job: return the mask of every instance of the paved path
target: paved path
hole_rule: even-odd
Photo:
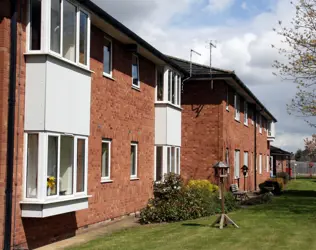
[[[124,218],[110,222],[108,224],[100,226],[96,228],[90,229],[88,229],[71,238],[61,241],[48,245],[38,248],[36,249],[39,250],[57,250],[75,246],[80,245],[97,238],[111,233],[117,231],[128,228],[139,226],[138,222],[137,224],[138,219],[133,216],[126,216]]]

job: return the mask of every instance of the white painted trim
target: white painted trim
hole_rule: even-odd
[[[156,176],[157,166],[157,160],[156,159],[157,155],[157,151],[156,153],[157,149],[157,146],[154,146],[154,176],[153,174],[154,181],[156,181],[157,175]]]
[[[135,179],[137,179],[138,169],[138,143],[136,143],[132,142],[131,144],[131,148],[133,145],[135,148],[135,152],[136,150],[135,155],[135,164],[134,162],[135,166],[135,173],[134,175],[130,174],[130,178],[133,179],[137,178]]]
[[[102,161],[102,154],[101,157],[101,182],[110,181],[111,179],[111,145],[112,141],[109,139],[103,139],[102,142],[102,144],[108,144],[109,151],[108,154],[108,161],[109,171],[109,175],[107,176],[102,176],[102,170],[103,166]],[[102,145],[100,146],[102,147]],[[102,148],[100,149],[102,150]]]

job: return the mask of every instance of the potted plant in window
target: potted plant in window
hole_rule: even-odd
[[[56,182],[56,178],[54,176],[51,176],[47,177],[47,194],[48,196],[52,194],[51,193],[55,188]]]

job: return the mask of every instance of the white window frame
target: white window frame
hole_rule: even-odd
[[[165,69],[162,67],[160,67],[156,65],[155,73],[155,77],[156,81],[155,79],[156,84],[155,91],[155,102],[158,103],[163,103],[165,98]],[[162,75],[162,100],[158,100],[158,77],[159,71]]]
[[[181,168],[181,148],[176,146],[166,146],[166,151],[163,151],[167,153],[165,155],[166,159],[167,160],[163,161],[167,163],[166,166],[166,173],[171,173],[179,174],[180,176]],[[172,172],[172,149],[174,149],[174,160],[175,172]],[[179,152],[179,164],[177,164],[177,152]],[[168,151],[170,152],[170,156],[169,163],[168,161]],[[165,172],[163,172],[163,176],[165,173]]]
[[[251,112],[251,117],[252,115],[251,120],[251,124],[254,125],[254,120],[255,116],[254,118],[255,114],[255,111],[252,107]]]
[[[262,117],[260,113],[259,114],[259,133],[262,134]]]
[[[140,65],[139,56],[134,53],[132,55],[132,62],[133,60],[133,57],[136,57],[137,59],[137,63],[138,67],[137,68],[138,78],[137,85],[134,84],[133,73],[133,62],[132,63],[132,73],[131,71],[132,75],[132,87],[138,89],[140,89],[140,72],[139,74]]]
[[[132,142],[130,145],[135,147],[135,164],[134,162],[135,166],[135,173],[133,176],[131,170],[131,165],[130,168],[130,179],[138,179],[137,174],[138,176],[138,143],[136,142]]]
[[[259,154],[259,174],[262,174],[262,154]]]
[[[269,159],[270,161],[270,157],[268,154],[266,157],[266,169],[269,174],[270,170],[270,164]]]
[[[247,101],[244,101],[244,125],[248,126],[248,105]]]
[[[248,177],[249,167],[249,152],[248,151],[244,151],[244,164],[242,165],[246,165],[248,167],[248,171],[247,172],[246,177]]]
[[[234,96],[234,101],[235,115],[235,119],[236,121],[240,121],[240,98],[238,94],[236,92]]]
[[[46,132],[24,132],[24,143],[25,141],[24,150],[24,168],[23,173],[24,177],[23,186],[23,201],[44,201],[57,202],[61,200],[71,200],[77,197],[86,197],[88,188],[87,189],[88,181],[87,183],[88,169],[88,137],[81,136],[69,134],[65,134]],[[73,141],[74,145],[73,150],[74,150],[73,155],[73,193],[69,195],[60,195],[59,192],[60,187],[59,183],[60,175],[60,157],[61,137],[66,136],[73,137]],[[38,134],[39,138],[38,150],[38,165],[43,167],[38,167],[37,182],[37,198],[26,198],[26,183],[27,155],[27,138],[28,134]],[[57,177],[58,183],[56,183],[56,195],[48,196],[47,193],[47,172],[48,144],[48,140],[49,136],[57,137],[58,143],[57,158]],[[85,166],[84,175],[85,173],[84,182],[84,192],[77,192],[77,142],[79,138],[85,140]]]
[[[157,86],[156,89],[156,95],[155,99],[156,103],[160,103],[169,104],[172,106],[177,107],[181,107],[181,95],[182,79],[180,74],[176,71],[171,68],[167,67],[165,67],[163,71],[163,99],[162,101],[158,101],[157,96]],[[172,89],[172,80],[173,78],[175,82],[174,89]],[[172,101],[172,93],[174,93],[175,97],[174,100],[174,104]],[[171,76],[170,80],[169,78],[169,73],[170,71]],[[156,79],[158,79],[157,74],[156,72]],[[169,91],[169,85],[170,87],[170,94]]]
[[[68,0],[67,1],[76,7],[76,47],[75,51],[76,55],[76,60],[74,61],[68,59],[62,56],[63,54],[63,4],[65,0],[61,0],[61,4],[60,31],[60,53],[57,53],[51,50],[51,0],[42,0],[41,13],[41,50],[30,50],[30,0],[28,0],[27,17],[27,21],[26,50],[28,54],[42,54],[44,53],[49,54],[70,64],[75,65],[88,70],[90,69],[90,48],[91,26],[91,19],[89,11],[84,8],[74,1]],[[87,15],[87,65],[80,63],[79,58],[79,54],[80,24],[80,11]]]
[[[238,150],[236,149],[234,153],[234,178],[236,179],[240,178],[240,150]],[[237,160],[237,154],[238,156],[238,163]]]
[[[111,179],[111,154],[112,140],[110,139],[103,139],[102,142],[101,147],[103,146],[102,144],[108,144],[109,151],[108,154],[108,161],[109,175],[107,176],[102,176],[102,170],[103,166],[102,157],[102,147],[101,150],[101,182],[109,182],[113,181]]]
[[[227,85],[226,92],[226,110],[229,111],[229,88]]]
[[[110,73],[108,73],[104,72],[104,52],[103,55],[103,76],[111,78],[113,78],[113,43],[112,39],[105,36],[104,35],[104,39],[108,41],[109,43],[110,41],[110,61],[109,59],[110,65]],[[103,53],[104,51],[104,47],[107,47],[103,45]]]

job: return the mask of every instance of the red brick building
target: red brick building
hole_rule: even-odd
[[[74,235],[78,229],[138,211],[145,206],[152,193],[152,182],[169,171],[180,172],[181,125],[180,88],[183,71],[169,59],[90,1],[54,0],[25,0],[13,1],[5,0],[0,2],[0,107],[1,114],[0,127],[1,142],[0,155],[0,248],[21,247],[32,249]],[[17,97],[8,102],[8,97],[13,94]],[[15,119],[8,119],[9,114],[15,114]],[[11,194],[10,184],[14,184]],[[13,104],[10,110],[9,103]]]
[[[254,159],[258,162],[257,184],[267,175],[265,159],[269,154],[269,143],[274,137],[265,130],[268,121],[276,122],[273,117],[232,72],[218,71],[213,82],[208,81],[210,75],[203,76],[196,73],[189,79],[188,63],[182,64],[164,55],[90,1],[68,0],[20,0],[16,1],[2,0],[0,4],[0,142],[0,247],[6,249],[22,247],[32,249],[72,236],[80,229],[140,210],[152,195],[152,181],[162,179],[166,172],[180,173],[186,178],[212,178],[211,166],[217,161],[227,159],[231,167],[230,182],[235,181],[235,177],[242,174],[237,171],[244,163],[250,167],[248,188],[253,189]],[[235,91],[249,103],[248,111],[254,106],[258,117],[263,117],[258,124],[254,126],[249,112],[248,125],[244,125],[244,103],[238,99],[238,116],[235,115],[234,96]],[[195,64],[194,69],[198,71],[205,68]],[[243,158],[248,151],[248,164]],[[239,150],[239,162],[235,160],[238,153],[234,150]],[[185,91],[181,96],[182,85]]]
[[[228,184],[239,183],[240,188],[244,188],[244,181],[248,190],[255,190],[258,185],[270,176],[270,142],[274,140],[275,136],[274,124],[276,120],[271,114],[246,86],[232,71],[216,69],[212,70],[212,81],[209,67],[197,64],[192,64],[191,67],[189,62],[179,59],[170,57],[174,62],[187,71],[191,77],[186,80],[183,87],[182,102],[183,113],[182,114],[182,136],[181,173],[186,180],[191,179],[208,179],[213,180],[214,174],[212,167],[216,162],[221,161],[227,162],[230,168]],[[241,168],[244,164],[249,168],[248,175],[245,180]]]

